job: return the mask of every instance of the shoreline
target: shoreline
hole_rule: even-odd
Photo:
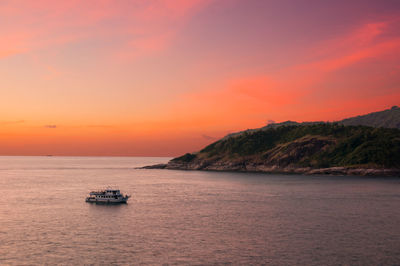
[[[156,169],[177,170],[204,171],[227,172],[257,173],[272,174],[281,174],[318,175],[345,176],[365,176],[388,177],[400,177],[400,169],[386,168],[365,168],[343,167],[315,168],[299,168],[291,167],[281,168],[274,166],[265,166],[261,165],[253,167],[239,167],[231,165],[210,165],[203,167],[197,165],[185,164],[179,165],[175,163],[169,163],[165,164],[159,164],[140,167],[136,169]]]

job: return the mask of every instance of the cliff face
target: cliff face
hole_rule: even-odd
[[[400,134],[400,130],[396,129],[376,128],[360,126],[345,126],[337,124],[311,124],[307,125],[272,127],[265,130],[253,131],[222,139],[208,146],[196,154],[189,154],[173,159],[164,167],[168,169],[203,170],[230,171],[279,172],[292,173],[323,174],[389,175],[400,175]]]

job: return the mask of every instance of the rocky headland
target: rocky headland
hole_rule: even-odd
[[[396,127],[400,112],[398,106],[385,111],[371,114],[373,125],[377,124],[377,116],[384,120],[383,114],[388,116],[387,121],[394,121],[389,128],[368,126],[368,115],[356,117],[355,120],[347,119],[345,123],[331,123],[317,122],[305,123],[287,122],[275,124],[258,129],[244,131],[229,135],[209,145],[197,153],[189,153],[173,159],[166,164],[142,167],[148,169],[166,169],[251,172],[323,175],[350,175],[373,176],[400,176],[400,129]],[[361,120],[363,125],[344,125],[349,123],[355,124]]]

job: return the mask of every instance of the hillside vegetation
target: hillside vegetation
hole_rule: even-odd
[[[360,125],[374,127],[396,128],[400,129],[400,108],[394,105],[392,108],[381,111],[358,116],[345,119],[335,122],[343,125],[351,125],[356,126]],[[289,126],[310,125],[321,124],[326,123],[322,121],[312,122],[304,122],[286,121],[279,123],[272,123],[260,128],[254,129],[248,129],[243,131],[232,133],[223,138],[224,139],[231,137],[240,135],[244,133],[249,133],[261,130],[267,130],[271,128],[275,128],[283,126]]]
[[[195,153],[189,153],[171,160],[166,164],[160,164],[143,168],[158,168],[192,170],[241,171],[274,172],[309,174],[371,175],[380,176],[400,176],[400,108],[395,106],[390,109],[365,115],[349,118],[334,123],[320,122],[305,122],[301,123],[290,121],[279,123],[273,123],[261,128],[247,130],[230,134]]]
[[[261,171],[271,169],[318,168],[341,167],[384,168],[400,168],[400,130],[391,128],[377,128],[362,126],[346,126],[336,123],[324,123],[320,124],[300,125],[292,125],[276,127],[271,127],[267,129],[248,132],[244,132],[239,135],[222,139],[206,147],[196,154],[189,154],[173,159],[168,163],[167,168],[201,169],[218,170],[250,170]]]
[[[342,121],[338,122],[345,125],[362,125],[374,127],[396,128],[400,129],[400,107],[396,106],[391,107],[393,108],[382,111],[354,117],[342,120]]]

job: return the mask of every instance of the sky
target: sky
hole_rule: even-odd
[[[261,127],[272,121],[334,121],[353,116],[381,110],[400,104],[400,0],[340,0],[332,1],[310,0],[125,0],[69,1],[37,0],[16,1],[1,0],[0,5],[0,155],[143,156],[174,156],[196,151],[229,133],[242,130]]]

